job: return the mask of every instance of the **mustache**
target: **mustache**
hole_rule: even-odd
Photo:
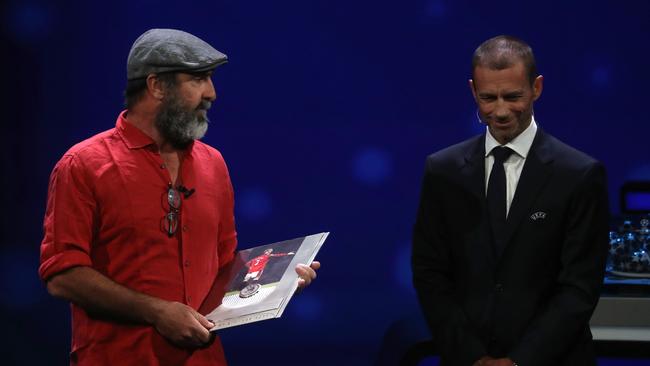
[[[206,111],[210,109],[213,103],[207,100],[202,100],[196,109],[199,110],[206,110]]]

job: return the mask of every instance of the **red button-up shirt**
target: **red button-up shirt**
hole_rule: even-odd
[[[221,267],[234,258],[236,236],[233,212],[233,191],[225,162],[218,151],[196,140],[184,153],[178,179],[184,186],[195,190],[191,196],[182,199],[177,234],[170,238],[164,228],[164,217],[170,210],[166,195],[171,179],[152,139],[127,121],[125,111],[118,118],[115,128],[99,134],[72,147],[57,164],[51,174],[44,225],[45,234],[41,247],[40,277],[46,280],[66,269],[77,266],[89,266],[116,282],[131,289],[166,300],[181,302],[198,309],[208,292]],[[209,348],[192,351],[176,348],[149,326],[119,324],[90,317],[82,308],[72,304],[72,341],[71,364],[85,365],[224,365],[225,361],[219,340]]]

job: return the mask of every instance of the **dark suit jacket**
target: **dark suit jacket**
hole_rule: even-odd
[[[424,313],[440,351],[443,365],[470,365],[482,356],[510,357],[521,366],[547,365],[596,365],[588,322],[598,300],[603,277],[608,243],[608,202],[604,167],[600,163],[538,129],[532,146],[524,165],[507,220],[506,241],[500,246],[493,243],[487,213],[485,193],[484,134],[430,155],[427,160],[417,220],[414,229],[412,262],[415,287]]]

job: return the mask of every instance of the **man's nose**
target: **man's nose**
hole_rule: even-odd
[[[217,95],[211,78],[208,78],[203,94],[203,99],[206,99],[212,102],[216,99]]]
[[[494,111],[494,116],[498,119],[503,120],[508,118],[509,116],[509,111],[504,101],[500,100],[498,101]]]

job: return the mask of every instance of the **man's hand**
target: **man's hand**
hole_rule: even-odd
[[[483,356],[483,357],[475,362],[474,362],[472,366],[485,366],[487,361],[494,360],[492,357],[487,356]]]
[[[47,289],[53,296],[65,299],[80,306],[88,312],[104,318],[138,324],[148,324],[152,326],[163,336],[176,345],[188,348],[196,348],[209,345],[215,338],[209,331],[214,325],[203,316],[190,307],[181,303],[167,301],[132,290],[117,283],[90,267],[80,266],[64,271],[49,279],[47,283]]]
[[[198,348],[209,344],[214,338],[209,330],[214,326],[209,320],[190,307],[181,303],[175,302],[164,302],[160,304],[158,313],[155,317],[152,325],[165,338],[176,345],[187,348]]]
[[[484,363],[480,364],[480,366],[512,366],[515,364],[514,363],[511,359],[507,358],[500,358],[498,359],[489,359],[484,362]]]
[[[320,267],[320,262],[315,261],[309,266],[302,264],[298,264],[295,269],[297,274],[299,275],[298,290],[301,290],[309,285],[317,276],[316,272]]]

